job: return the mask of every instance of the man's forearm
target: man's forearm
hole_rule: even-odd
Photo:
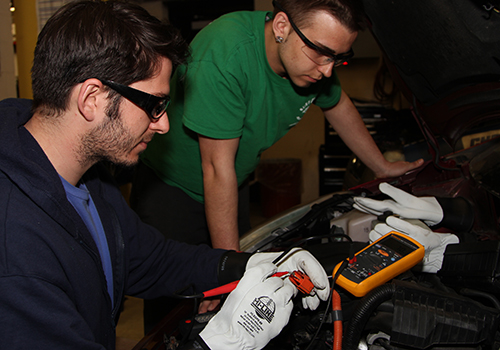
[[[237,177],[234,166],[234,160],[239,144],[239,138],[231,139],[213,139],[199,135],[200,147],[202,162],[204,191],[205,211],[213,248],[218,248],[239,250],[238,215],[238,192]]]
[[[403,161],[394,162],[392,163],[386,160],[371,136],[357,110],[352,103],[347,95],[343,92],[340,100],[337,106],[324,111],[325,116],[347,146],[359,157],[361,161],[373,171],[377,177],[389,177],[398,176],[423,164],[423,160],[419,160],[411,163]]]
[[[212,246],[216,248],[239,250],[238,215],[238,195],[236,175],[227,177],[220,176],[215,174],[211,175],[205,175],[204,183],[205,203],[205,210],[211,238]]]
[[[384,157],[375,143],[361,119],[354,118],[343,128],[337,127],[338,132],[344,142],[351,150],[355,154],[359,157],[361,161],[373,171],[378,176],[382,173],[387,161]],[[344,133],[343,130],[347,130]]]

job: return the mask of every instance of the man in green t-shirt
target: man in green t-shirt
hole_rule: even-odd
[[[169,133],[155,136],[144,154],[138,176],[133,187],[132,204],[142,218],[157,227],[170,237],[196,243],[211,241],[213,247],[238,250],[239,242],[238,213],[238,189],[257,166],[261,153],[285,135],[303,116],[312,103],[323,109],[325,116],[353,152],[380,177],[400,175],[422,164],[422,160],[412,163],[386,161],[369,134],[358,112],[341,88],[334,69],[352,56],[351,48],[363,21],[362,11],[355,0],[322,0],[313,2],[301,0],[279,0],[274,2],[275,12],[234,12],[215,20],[198,34],[191,44],[193,59],[189,64],[178,69],[172,80],[172,103],[168,110],[171,126]]]
[[[131,204],[142,220],[156,227],[168,237],[194,244],[209,243],[216,248],[239,249],[239,235],[249,229],[248,206],[239,190],[258,164],[261,153],[276,142],[298,123],[313,102],[323,110],[326,118],[353,152],[380,177],[400,175],[422,164],[422,160],[412,163],[386,161],[368,132],[358,112],[341,88],[334,69],[352,56],[351,47],[364,20],[358,0],[278,0],[274,3],[274,12],[234,12],[217,19],[201,31],[191,43],[192,61],[176,71],[171,82],[171,104],[167,111],[170,121],[170,131],[163,135],[156,135],[143,155],[132,189]],[[148,314],[159,310],[158,304],[145,301],[146,330],[165,315],[163,310],[156,319]]]

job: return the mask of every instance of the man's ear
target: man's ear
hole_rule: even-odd
[[[291,29],[291,26],[287,15],[283,12],[278,12],[275,16],[273,20],[273,30],[275,37],[281,37],[286,41]]]
[[[101,108],[103,108],[107,102],[107,92],[104,91],[103,86],[100,80],[93,78],[85,81],[79,86],[78,95],[78,108],[81,115],[88,121],[93,121],[96,117]]]

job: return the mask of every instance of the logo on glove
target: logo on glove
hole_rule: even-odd
[[[253,302],[251,304],[254,308],[258,316],[265,320],[269,323],[271,323],[275,313],[275,310],[276,306],[274,301],[267,296],[262,296],[258,298],[255,298]]]

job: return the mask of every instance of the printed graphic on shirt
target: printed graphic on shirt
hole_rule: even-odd
[[[300,114],[302,115],[296,116],[297,122],[295,122],[289,125],[290,128],[296,125],[302,118],[316,98],[313,98],[309,100],[298,110],[302,113]]]

